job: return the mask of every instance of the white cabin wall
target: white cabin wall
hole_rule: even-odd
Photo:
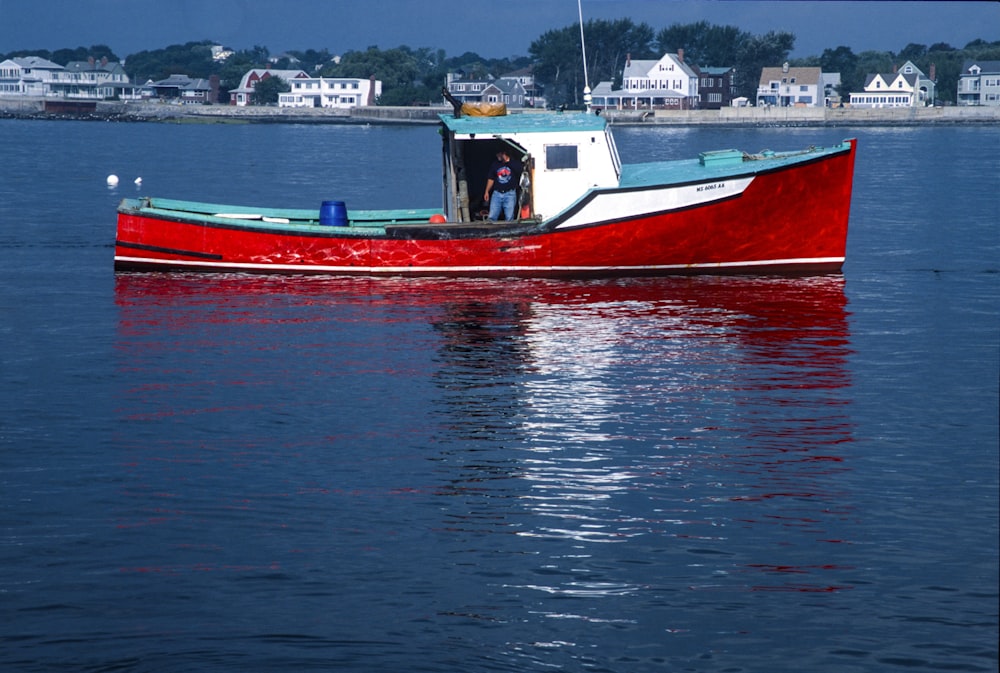
[[[585,132],[581,133],[561,133],[556,137],[539,134],[524,134],[512,139],[531,153],[534,159],[533,188],[534,212],[545,218],[551,218],[566,209],[590,188],[598,187],[605,188],[617,186],[619,181],[615,157],[604,132]],[[549,170],[545,165],[546,153],[545,146],[550,145],[576,145],[578,149],[578,169]]]

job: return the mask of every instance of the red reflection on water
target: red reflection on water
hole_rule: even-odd
[[[828,542],[844,542],[832,531],[817,535],[826,520],[848,518],[851,507],[829,505],[840,499],[836,476],[849,469],[840,450],[853,439],[844,399],[834,392],[851,384],[846,362],[851,348],[843,277],[711,277],[571,281],[564,280],[313,277],[171,274],[120,274],[114,279],[123,370],[136,373],[123,405],[123,418],[136,424],[235,415],[242,421],[267,412],[301,412],[302,408],[284,409],[283,391],[309,387],[310,380],[262,380],[254,366],[259,353],[314,360],[311,370],[296,369],[293,376],[312,376],[325,385],[323,366],[349,356],[344,368],[391,377],[428,377],[442,390],[439,412],[444,428],[458,439],[523,446],[537,439],[516,422],[506,423],[523,404],[536,418],[545,416],[538,393],[526,402],[518,373],[577,360],[582,394],[608,363],[609,379],[621,348],[640,365],[673,357],[678,377],[658,383],[664,436],[648,438],[652,450],[662,450],[663,459],[650,465],[614,464],[614,455],[588,465],[561,463],[557,453],[546,453],[544,468],[526,468],[516,460],[502,463],[464,461],[441,486],[408,483],[405,468],[391,487],[349,491],[326,482],[290,489],[292,499],[337,494],[410,497],[419,494],[484,498],[532,475],[540,487],[538,501],[556,515],[583,511],[598,484],[611,503],[616,493],[648,487],[664,498],[662,484],[680,474],[718,484],[691,490],[694,504],[678,506],[680,523],[650,517],[627,528],[613,508],[585,512],[613,541],[651,532],[724,544],[724,538],[713,535],[714,502],[728,503],[727,522],[805,531]],[[364,356],[368,349],[393,348],[391,327],[399,323],[432,326],[417,346],[436,351],[428,370],[408,370],[409,363],[386,365]],[[257,461],[264,465],[275,449],[352,444],[360,435],[311,434],[305,425],[299,437],[269,449],[264,434]],[[378,343],[349,343],[333,353],[325,336],[341,322],[366,323]],[[481,514],[456,518],[448,530],[501,532],[508,523]],[[212,379],[196,369],[200,358],[220,357],[246,370],[224,371],[225,380]],[[216,439],[214,461],[223,469],[238,467],[240,446]],[[844,588],[831,583],[754,587],[754,591],[829,591]],[[268,401],[222,402],[217,397],[235,389],[259,391]],[[618,382],[619,407],[627,407],[630,381]],[[571,537],[583,529],[566,516],[560,534]],[[578,408],[582,415],[601,413],[600,400]],[[619,438],[609,434],[590,446],[614,447]],[[405,445],[409,436],[396,433],[384,441]],[[602,349],[572,348],[593,338]],[[155,371],[162,366],[191,367],[186,372]],[[281,342],[287,332],[296,332],[294,347]],[[503,399],[508,416],[498,416],[497,399]],[[676,533],[679,525],[703,527],[688,533]],[[797,566],[750,564],[760,570]],[[191,445],[184,456],[201,455],[201,447]],[[181,349],[190,358],[172,358],[171,349]],[[237,428],[237,439],[247,441],[246,428]],[[167,441],[151,452],[168,454]],[[552,416],[576,412],[565,405]],[[284,376],[284,370],[272,367],[270,377]],[[564,359],[547,359],[562,348]]]
[[[262,315],[254,308],[292,300],[298,305],[415,306],[446,306],[476,301],[487,304],[531,303],[576,305],[589,304],[596,315],[616,315],[623,307],[631,316],[658,315],[673,308],[680,315],[687,306],[725,311],[729,327],[751,326],[757,337],[747,342],[758,344],[761,354],[801,337],[804,330],[835,345],[843,340],[847,305],[842,275],[803,277],[715,277],[709,276],[606,280],[403,278],[378,278],[218,274],[120,273],[115,276],[116,304],[125,309],[138,309],[149,305],[203,307],[205,318],[239,322],[286,321],[295,322],[304,318]],[[127,326],[156,326],[139,315],[127,315]]]
[[[853,589],[853,586],[838,586],[832,585],[828,586],[816,585],[793,585],[765,586],[757,586],[751,587],[751,591],[758,592],[787,592],[810,593],[832,593],[842,591],[848,591]]]

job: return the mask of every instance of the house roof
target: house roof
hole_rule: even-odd
[[[785,70],[783,66],[777,67],[766,67],[762,68],[760,80],[760,85],[765,86],[774,81],[780,81],[784,78],[788,78],[789,82],[794,78],[796,84],[805,85],[818,85],[820,82],[821,68],[817,67],[790,67]]]
[[[173,74],[166,79],[155,82],[150,85],[156,88],[176,88],[183,91],[207,91],[212,88],[206,79],[194,79],[182,74]]]
[[[308,73],[301,69],[283,69],[255,68],[246,72],[241,79],[239,88],[242,89],[249,87],[249,83],[251,79],[264,79],[268,77],[275,76],[287,81],[287,80],[299,78],[309,78]]]
[[[716,76],[721,76],[726,74],[733,70],[733,66],[725,67],[700,66],[696,67],[701,74]]]
[[[963,64],[962,74],[969,74],[972,67],[977,66],[980,68],[980,74],[1000,74],[1000,61],[994,60],[983,61],[971,60],[966,60]]]
[[[493,81],[490,85],[507,94],[518,92],[523,93],[525,89],[516,78],[503,77]]]
[[[696,77],[694,71],[683,61],[675,54],[666,54],[661,59],[641,59],[631,60],[626,63],[623,73],[623,79],[634,78],[646,78],[650,76],[650,72],[666,57],[679,65],[683,73],[689,77]]]
[[[60,70],[64,70],[63,66],[38,56],[27,56],[25,57],[14,57],[12,60],[19,66],[23,68]]]
[[[245,93],[249,94],[254,92],[254,88],[250,83],[251,79],[260,80],[275,76],[287,81],[294,79],[311,79],[309,75],[304,70],[298,69],[283,69],[255,68],[245,72],[241,79],[240,84],[237,88],[229,90],[229,93]]]
[[[71,72],[105,72],[117,74],[121,74],[125,72],[124,68],[120,63],[109,61],[105,62],[97,61],[72,61],[66,64],[65,69]]]
[[[865,83],[866,88],[877,78],[881,78],[889,86],[899,78],[902,77],[911,87],[915,87],[920,77],[915,73],[909,73],[909,74],[897,72],[898,73],[871,73],[867,75]]]

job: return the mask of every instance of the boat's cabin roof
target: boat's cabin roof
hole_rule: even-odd
[[[598,115],[575,112],[554,113],[549,112],[523,113],[494,116],[475,116],[465,115],[458,117],[451,115],[439,115],[443,123],[456,136],[470,137],[483,134],[494,135],[503,135],[535,133],[603,132],[607,126],[606,120]]]

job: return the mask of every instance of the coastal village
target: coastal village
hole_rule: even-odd
[[[832,119],[945,119],[1000,120],[1000,60],[965,60],[958,80],[954,107],[940,105],[934,64],[926,73],[909,60],[894,66],[891,72],[868,73],[862,90],[842,94],[840,73],[782,63],[761,68],[755,99],[738,95],[733,65],[698,65],[686,59],[683,48],[655,59],[633,59],[627,54],[618,87],[610,81],[597,82],[590,93],[590,107],[614,121],[703,123],[747,120],[815,122]],[[432,105],[415,110],[386,109],[379,105],[383,83],[374,78],[317,77],[301,69],[249,68],[236,88],[223,92],[217,75],[204,80],[176,72],[163,80],[131,81],[123,63],[94,58],[60,64],[38,56],[22,56],[0,61],[0,111],[21,116],[131,114],[139,117],[232,116],[271,118],[308,117],[314,120],[417,121],[435,118],[441,110]],[[511,72],[475,76],[451,71],[442,85],[452,99],[462,102],[502,104],[512,111],[547,108],[545,88],[536,82],[531,67]],[[283,90],[275,103],[262,104],[256,95],[258,84],[279,77]],[[224,60],[227,50],[217,45],[212,52]],[[449,108],[442,94],[440,108]]]

